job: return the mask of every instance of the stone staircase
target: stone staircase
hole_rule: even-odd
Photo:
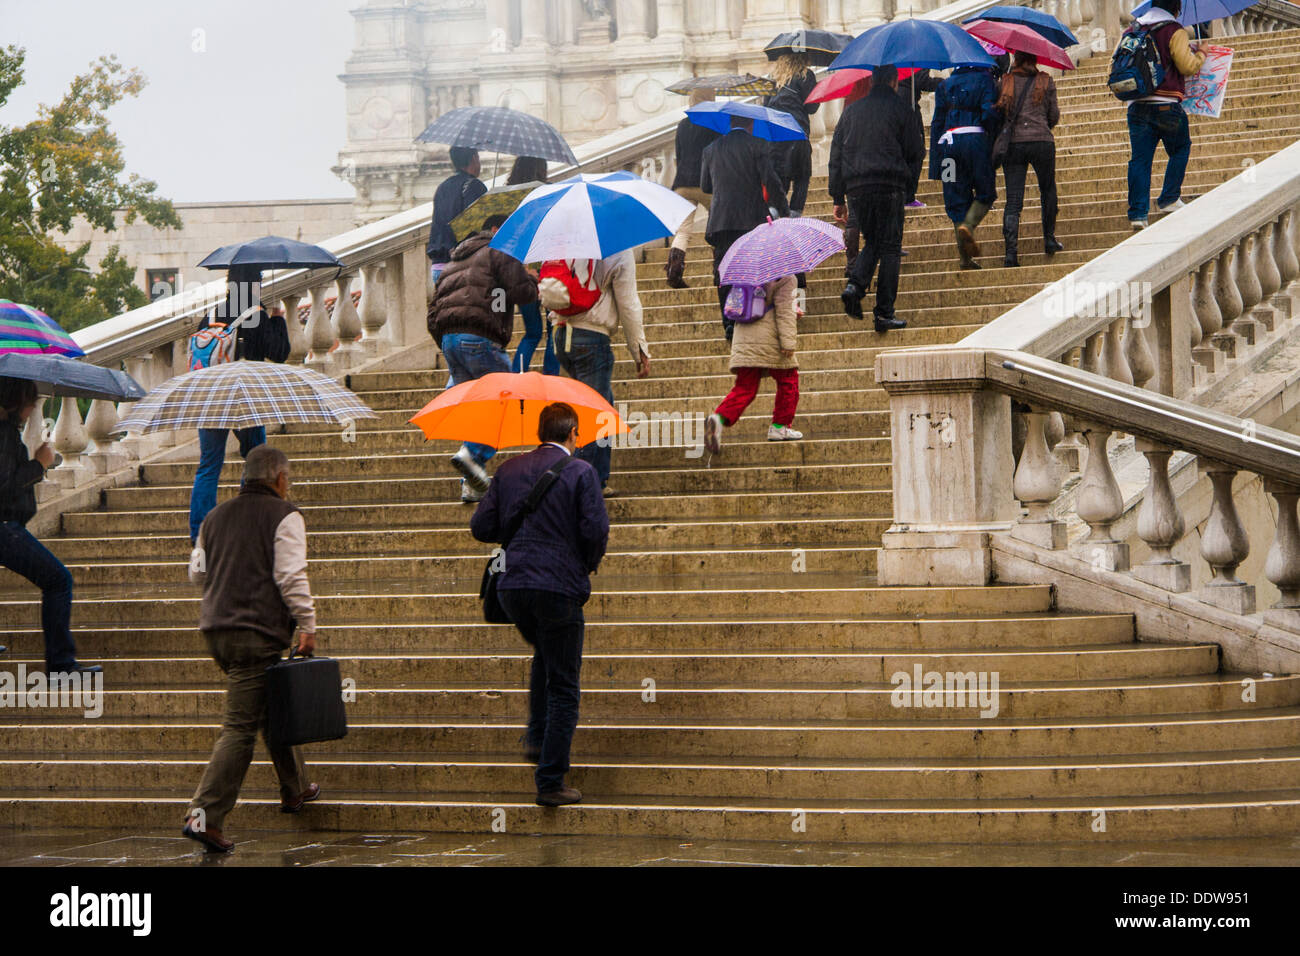
[[[1036,188],[1026,198],[1019,269],[1001,269],[1000,208],[981,230],[983,271],[959,272],[936,182],[923,181],[924,211],[909,218],[899,308],[910,328],[884,337],[841,315],[842,259],[811,274],[801,333],[801,443],[764,443],[770,386],[727,438],[721,458],[689,458],[683,446],[615,450],[610,549],[588,608],[584,693],[571,782],[587,794],[584,804],[556,811],[533,806],[531,769],[520,756],[529,654],[513,629],[480,624],[476,586],[488,549],[471,540],[445,443],[427,445],[405,421],[445,383],[444,371],[353,374],[349,384],[381,414],[347,443],[339,433],[301,425],[271,440],[294,458],[295,497],[305,510],[323,648],[357,684],[348,738],[307,752],[326,797],[299,818],[279,815],[270,765],[260,752],[227,832],[280,828],[657,835],[769,840],[979,842],[1241,836],[1295,831],[1300,820],[1300,677],[1221,673],[1219,647],[1142,644],[1129,615],[1058,613],[1049,586],[877,588],[875,554],[892,515],[887,396],[872,380],[880,349],[954,342],[1129,235],[1124,205],[1127,146],[1123,111],[1102,88],[1103,56],[1060,81],[1059,235],[1068,250],[1049,261],[1042,253]],[[195,629],[199,594],[186,583],[186,514],[193,461],[143,465],[140,486],[108,490],[98,511],[64,514],[62,533],[47,543],[70,567],[79,586],[73,620],[83,658],[106,664],[106,704],[99,720],[62,712],[0,711],[0,825],[142,830],[177,827],[217,734],[222,688]],[[667,289],[659,249],[639,268],[654,370],[639,382],[619,345],[614,394],[631,412],[709,412],[731,385],[705,245],[688,251],[688,291]],[[1194,145],[1186,192],[1204,193],[1300,135],[1300,31],[1232,39],[1239,52],[1223,119],[1193,122]],[[920,670],[998,674],[997,716],[969,708],[892,706],[892,675]],[[40,662],[39,602],[7,572],[0,576],[0,642],[12,647],[4,666]],[[815,181],[807,214],[830,217],[824,178]],[[221,494],[232,495],[240,465],[232,455]]]

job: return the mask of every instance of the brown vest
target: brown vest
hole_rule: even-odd
[[[200,629],[204,631],[225,630],[251,630],[267,635],[287,648],[291,643],[295,622],[274,579],[274,542],[277,529],[285,517],[300,510],[263,485],[257,483],[244,487],[236,498],[217,507],[204,520],[201,531],[206,569],[206,584],[201,606]]]

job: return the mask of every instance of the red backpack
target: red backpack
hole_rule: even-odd
[[[575,316],[589,311],[601,298],[601,290],[595,280],[596,261],[588,259],[549,260],[542,263],[539,274],[539,293],[543,307],[563,317]]]

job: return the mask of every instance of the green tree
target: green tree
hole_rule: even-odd
[[[114,230],[119,210],[128,225],[139,218],[155,227],[180,228],[181,222],[171,202],[156,195],[157,184],[126,172],[121,145],[109,126],[106,111],[124,98],[137,96],[146,84],[138,70],[126,70],[112,57],[102,57],[75,79],[61,101],[53,107],[41,105],[35,120],[17,128],[0,125],[0,297],[32,305],[50,314],[70,332],[147,303],[147,295],[133,284],[133,271],[113,246],[94,275],[85,262],[89,244],[70,252],[55,243],[50,233],[69,231],[78,215],[102,230]],[[23,81],[24,49],[0,46],[0,108]]]

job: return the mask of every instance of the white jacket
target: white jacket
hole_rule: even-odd
[[[571,317],[554,316],[555,321],[565,323],[572,328],[593,331],[612,337],[621,324],[628,350],[634,362],[639,362],[641,353],[651,358],[644,331],[642,306],[637,289],[636,262],[632,249],[600,260],[596,264],[594,278],[602,293],[600,298],[591,310]]]

